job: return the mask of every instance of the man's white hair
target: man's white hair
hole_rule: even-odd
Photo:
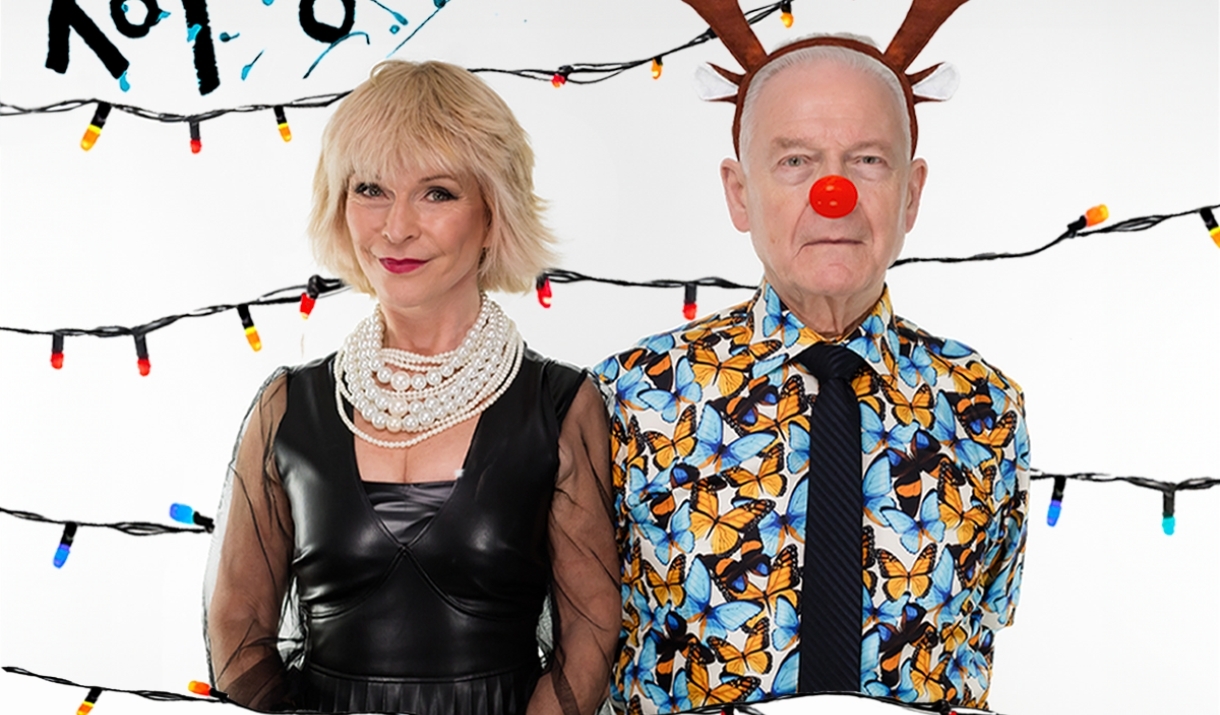
[[[829,60],[846,67],[863,71],[880,79],[890,91],[896,105],[902,130],[904,143],[901,154],[905,158],[910,158],[911,132],[905,93],[897,77],[891,69],[874,58],[861,52],[837,45],[819,45],[792,51],[765,65],[752,79],[742,106],[740,133],[741,158],[744,162],[753,134],[753,109],[759,95],[768,80],[789,67],[825,60]],[[871,38],[848,33],[808,35],[781,45],[778,49],[793,43],[820,37],[848,39],[880,49]]]

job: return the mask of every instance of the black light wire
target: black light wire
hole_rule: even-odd
[[[198,123],[229,114],[251,113],[279,109],[311,109],[328,107],[350,94],[352,89],[339,92],[309,96],[280,103],[253,104],[214,109],[194,114],[184,114],[161,112],[127,104],[107,102],[97,98],[64,100],[39,107],[25,107],[0,101],[0,117],[68,112],[92,105],[107,104],[112,109],[144,119],[166,123]],[[715,33],[709,28],[687,42],[669,50],[651,55],[647,59],[613,62],[563,64],[558,69],[571,84],[595,84],[615,77],[628,70],[705,43],[716,38]],[[509,69],[483,67],[470,69],[471,73],[491,73],[549,82],[557,73],[557,69]],[[784,3],[778,2],[748,10],[745,14],[748,23],[754,24],[777,12]]]

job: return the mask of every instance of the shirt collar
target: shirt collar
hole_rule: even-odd
[[[781,347],[767,363],[783,353],[785,362],[810,345],[827,342],[844,345],[859,355],[879,372],[885,372],[882,354],[884,349],[888,349],[890,355],[898,355],[898,333],[887,286],[860,326],[841,338],[831,341],[807,326],[782,301],[765,278],[747,306],[753,331],[750,344],[772,340],[781,342]]]

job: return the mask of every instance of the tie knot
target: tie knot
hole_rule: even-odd
[[[821,381],[830,380],[851,380],[865,363],[859,355],[844,346],[825,343],[821,343],[808,347],[794,358]]]

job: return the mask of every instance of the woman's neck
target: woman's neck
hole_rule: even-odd
[[[440,306],[401,308],[391,308],[382,303],[381,308],[386,324],[384,347],[394,348],[424,355],[438,354],[457,349],[477,319],[482,303],[482,296],[476,291],[455,301],[451,300]]]

